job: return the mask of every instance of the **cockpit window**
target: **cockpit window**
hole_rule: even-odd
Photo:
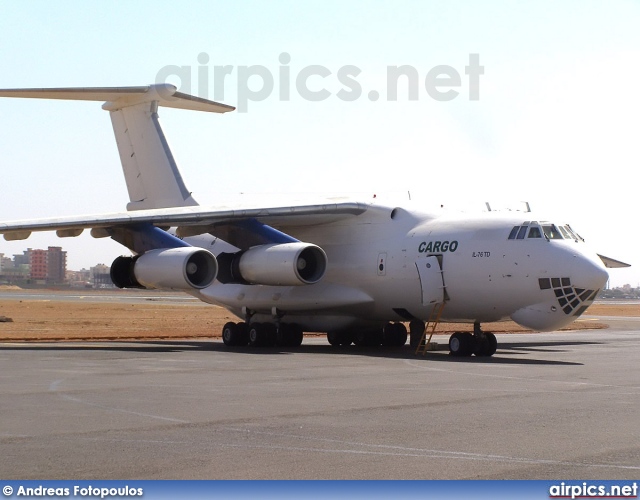
[[[568,224],[562,226],[556,225],[547,221],[525,221],[520,225],[514,226],[511,230],[508,237],[509,240],[522,240],[526,238],[539,239],[544,237],[547,240],[554,240],[573,239],[577,241],[584,241],[584,239],[574,231]]]
[[[542,233],[537,221],[525,221],[522,225],[514,226],[511,231],[508,237],[509,240],[519,239],[520,240],[525,239],[525,237],[532,238],[542,238]]]
[[[552,224],[547,224],[549,225],[542,225],[543,230],[546,237],[550,240],[559,239],[563,239],[562,235],[556,226]]]
[[[542,236],[540,229],[538,226],[532,226],[529,231],[528,238],[541,238]]]
[[[584,239],[569,226],[568,224],[564,226],[567,231],[571,236],[571,237],[577,241],[584,241]]]

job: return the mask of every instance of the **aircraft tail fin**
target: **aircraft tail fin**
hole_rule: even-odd
[[[130,199],[126,209],[134,210],[198,205],[186,187],[159,123],[157,110],[159,106],[220,113],[232,111],[234,107],[178,92],[175,86],[168,84],[158,84],[141,87],[25,89],[0,90],[0,97],[20,97],[75,100],[104,101],[103,109],[109,110]]]

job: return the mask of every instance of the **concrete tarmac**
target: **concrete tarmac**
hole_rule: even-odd
[[[451,358],[445,351],[415,357],[409,346],[394,350],[330,347],[323,338],[307,338],[299,349],[228,349],[220,342],[173,341],[27,344],[0,344],[0,477],[7,479],[562,479],[637,479],[640,475],[640,319],[607,317],[611,329],[561,333],[498,335],[499,348],[494,358]]]

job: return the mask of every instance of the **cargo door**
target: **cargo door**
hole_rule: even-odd
[[[422,301],[422,305],[426,306],[444,302],[445,298],[445,290],[443,274],[441,262],[443,256],[433,255],[428,257],[420,258],[415,262],[419,277],[421,287]]]

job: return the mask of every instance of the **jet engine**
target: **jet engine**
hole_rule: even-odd
[[[120,288],[178,289],[183,290],[207,288],[215,279],[219,268],[215,256],[206,250],[192,247],[175,248],[151,250],[139,256],[129,257],[122,256],[115,259],[111,267],[111,278],[113,283]]]
[[[300,242],[260,245],[235,254],[225,253],[219,255],[220,271],[218,280],[223,283],[243,283],[282,286],[308,285],[318,282],[325,274],[327,263],[327,256],[321,248],[312,244]]]

